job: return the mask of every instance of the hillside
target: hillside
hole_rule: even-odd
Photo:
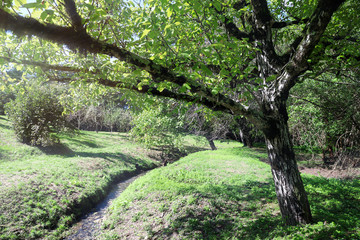
[[[137,173],[135,163],[142,169],[149,169],[157,166],[158,162],[150,157],[153,153],[130,141],[126,134],[99,132],[99,133],[83,131],[74,136],[61,136],[62,145],[48,148],[41,148],[33,147],[17,142],[9,122],[5,116],[0,116],[0,239],[32,239],[46,236],[50,238],[59,238],[64,230],[83,212],[90,208],[105,195],[112,183]]]
[[[113,204],[106,218],[103,234],[98,239],[250,239],[360,239],[360,180],[338,180],[302,174],[306,189],[309,194],[309,199],[315,223],[296,227],[286,227],[282,222],[269,165],[259,160],[267,157],[262,149],[255,150],[241,147],[238,143],[222,144],[217,151],[205,151],[191,154],[168,166],[153,170],[130,185]]]

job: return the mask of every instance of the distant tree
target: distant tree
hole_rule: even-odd
[[[222,114],[218,112],[214,112],[201,106],[193,105],[188,108],[184,114],[183,118],[184,124],[183,128],[186,132],[205,137],[209,143],[212,150],[216,150],[217,149],[215,145],[214,140],[221,139],[225,139],[227,134],[230,130],[230,127],[234,120],[233,116],[226,114]]]
[[[290,101],[290,118],[289,125],[296,144],[304,146],[311,151],[322,150],[324,163],[332,162],[343,159],[345,152],[349,152],[350,146],[352,150],[360,149],[359,141],[360,137],[360,95],[358,91],[360,84],[359,77],[354,73],[350,71],[345,75],[329,75],[310,80],[302,84],[301,88],[294,88]]]
[[[11,70],[1,73],[0,74],[0,115],[4,115],[5,113],[5,104],[15,99],[15,92],[14,85],[21,79],[22,73],[23,72],[18,71],[15,69],[11,69]]]
[[[133,126],[130,133],[133,139],[143,144],[147,147],[156,149],[162,151],[163,164],[166,165],[170,161],[179,156],[184,155],[183,142],[183,134],[182,121],[178,119],[178,115],[176,114],[172,116],[169,114],[168,109],[163,109],[166,104],[162,103],[155,107],[146,108],[134,117],[132,123]]]

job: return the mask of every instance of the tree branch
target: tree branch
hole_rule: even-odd
[[[131,84],[126,83],[119,81],[112,81],[107,79],[101,78],[94,79],[88,79],[84,82],[92,83],[96,83],[105,86],[114,88],[125,89],[134,91],[145,94],[149,94],[160,97],[165,97],[188,102],[192,102],[201,104],[215,111],[220,111],[225,112],[231,114],[235,114],[230,109],[221,105],[217,104],[212,101],[210,101],[206,98],[199,98],[185,94],[181,94],[165,89],[161,91],[155,87],[151,87],[148,85],[142,85],[140,88]],[[49,77],[50,82],[51,81],[63,82],[67,83],[75,80],[71,78],[59,78]]]
[[[229,19],[226,17],[225,16],[225,21],[224,26],[225,24],[225,29],[228,31],[229,35],[236,38],[236,39],[241,40],[248,39],[249,43],[250,42],[254,41],[254,38],[252,34],[250,32],[250,34],[240,31],[238,27]]]
[[[72,0],[64,0],[65,6],[66,11],[68,15],[69,16],[73,26],[75,30],[80,31],[80,30],[84,30],[81,22],[81,18],[76,9],[75,2]]]
[[[272,28],[274,28],[278,29],[286,27],[292,25],[302,24],[307,22],[309,20],[307,17],[306,19],[302,19],[296,20],[289,22],[275,22],[272,24]]]
[[[255,39],[256,47],[260,48],[262,53],[258,53],[257,61],[259,66],[268,66],[267,68],[263,67],[259,67],[262,69],[261,78],[265,81],[266,78],[274,74],[278,73],[286,62],[280,57],[277,54],[274,47],[272,37],[272,31],[271,27],[274,20],[271,15],[266,0],[251,0],[251,2],[253,13],[253,20],[252,22]]]
[[[287,95],[289,91],[295,84],[299,75],[308,69],[308,65],[307,61],[310,56],[316,45],[320,40],[325,30],[331,19],[333,14],[340,6],[340,5],[347,0],[319,0],[318,4],[307,25],[305,29],[305,33],[295,52],[293,56],[287,65],[283,69],[282,73],[278,76],[278,80],[275,84],[279,91],[280,95],[284,94]]]
[[[26,65],[37,66],[44,70],[54,70],[70,72],[82,72],[85,70],[67,66],[57,65],[51,65],[43,62],[39,62],[27,60],[20,60],[8,57],[0,56],[0,59],[2,59],[8,62]]]

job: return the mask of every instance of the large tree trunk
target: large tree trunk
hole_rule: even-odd
[[[268,122],[268,128],[264,130],[265,139],[273,177],[277,196],[281,212],[283,218],[288,225],[304,224],[312,222],[312,218],[308,200],[300,174],[295,160],[295,156],[287,124],[287,115],[286,110],[282,113],[276,114],[277,116]]]

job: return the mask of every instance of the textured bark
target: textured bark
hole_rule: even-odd
[[[312,219],[310,208],[307,196],[296,161],[287,122],[288,116],[285,108],[286,104],[285,100],[280,100],[274,102],[270,109],[274,110],[269,114],[272,117],[267,117],[266,126],[263,130],[269,158],[276,191],[276,193],[282,216],[285,222],[289,225],[291,225],[311,223]]]
[[[266,141],[269,158],[271,165],[271,169],[275,185],[276,193],[282,216],[285,221],[288,225],[295,225],[302,222],[303,224],[310,223],[312,219],[309,203],[299,171],[295,160],[294,153],[292,148],[287,125],[284,123],[278,122],[276,128],[277,128],[275,136],[266,136]]]

